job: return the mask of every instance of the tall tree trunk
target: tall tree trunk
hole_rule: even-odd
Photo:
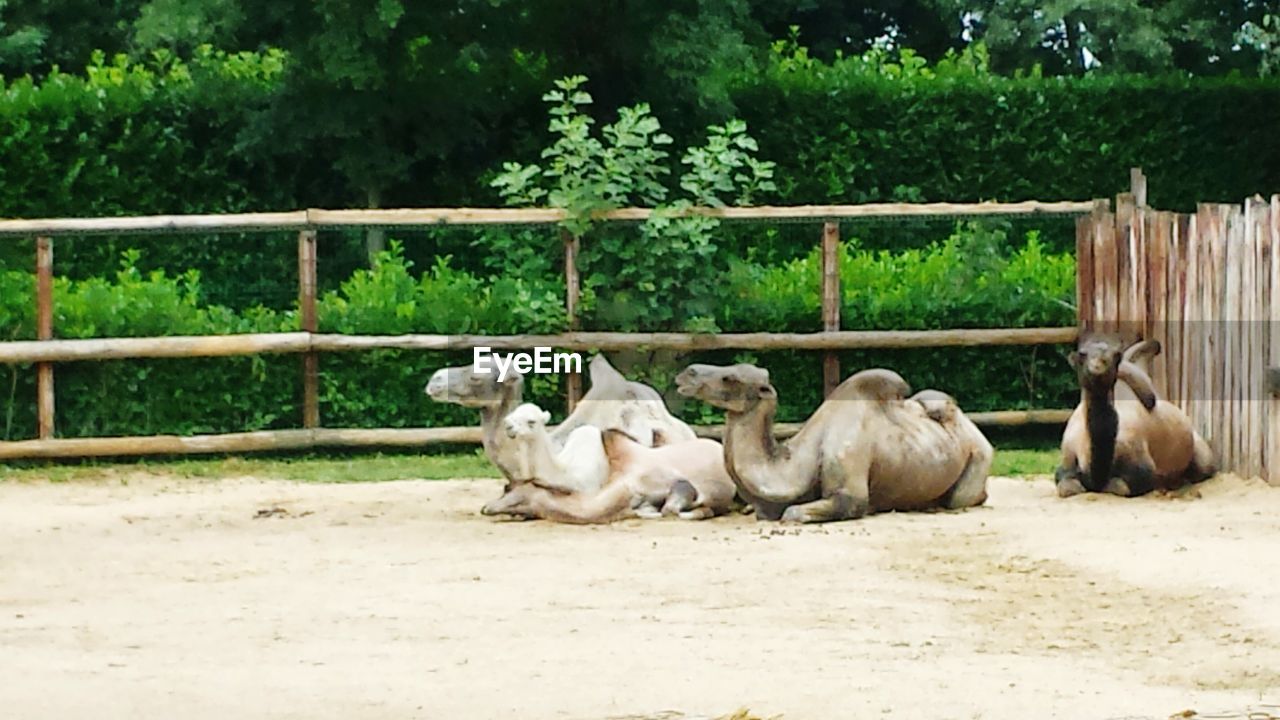
[[[385,228],[378,227],[366,229],[366,249],[369,263],[371,267],[375,264],[377,255],[386,249]],[[376,188],[372,188],[367,191],[367,204],[370,209],[378,209],[380,205],[380,193]]]

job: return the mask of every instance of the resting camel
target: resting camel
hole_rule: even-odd
[[[779,445],[772,430],[778,397],[766,370],[747,364],[717,366],[697,364],[688,367],[675,378],[680,392],[726,410],[725,462],[744,499],[753,504],[759,519],[807,523],[859,518],[873,512],[938,508],[955,509],[980,505],[986,500],[986,482],[992,458],[991,447],[972,424],[938,422],[926,415],[926,403],[908,401],[909,385],[896,373],[883,369],[862,370],[843,381],[788,442]]]
[[[609,476],[609,458],[605,453],[600,429],[587,424],[574,428],[560,450],[554,447],[547,430],[551,415],[533,403],[523,403],[516,408],[503,419],[505,434],[509,439],[517,473],[512,479],[522,483],[537,483],[545,488],[565,493],[591,493],[600,490]]]
[[[1158,397],[1149,375],[1149,359],[1162,350],[1157,340],[1140,341],[1126,349],[1118,337],[1110,335],[1083,336],[1077,350],[1068,355],[1069,364],[1076,370],[1081,389],[1081,400],[1066,424],[1061,445],[1062,461],[1054,476],[1059,497],[1068,497],[1085,492],[1104,492],[1126,497],[1145,495],[1157,489],[1169,490],[1210,478],[1216,471],[1212,451],[1180,408]]]
[[[603,433],[603,448],[608,460],[608,478],[603,488],[593,492],[562,493],[547,487],[540,481],[521,484],[499,500],[486,506],[484,514],[514,514],[579,524],[605,523],[628,517],[654,518],[673,515],[685,520],[700,520],[726,513],[735,505],[735,485],[725,468],[723,446],[714,440],[698,439],[647,447],[621,430],[611,429]]]
[[[674,441],[696,438],[689,426],[670,414],[657,391],[645,384],[629,381],[614,369],[603,355],[596,355],[589,364],[591,387],[565,422],[548,432],[556,450],[563,448],[573,429],[586,425],[599,428],[620,427],[647,444],[653,444],[656,435]],[[477,408],[481,415],[482,442],[486,455],[508,481],[504,492],[509,492],[517,482],[516,477],[520,475],[501,424],[503,419],[523,401],[523,377],[513,369],[509,371],[505,381],[499,382],[497,373],[477,373],[473,365],[440,368],[432,376],[424,391],[434,400]]]

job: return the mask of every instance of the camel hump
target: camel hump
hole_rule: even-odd
[[[829,399],[851,399],[885,401],[905,399],[910,393],[910,386],[899,374],[891,370],[880,368],[874,368],[855,373],[840,384],[832,393]]]
[[[916,393],[910,399],[920,404],[924,409],[929,418],[938,422],[947,422],[955,419],[955,414],[958,410],[958,405],[953,397],[946,393],[935,389],[927,389]]]
[[[612,366],[603,354],[596,354],[589,363],[589,372],[593,389],[598,386],[607,386],[626,383],[626,379]]]
[[[619,443],[627,441],[637,444],[642,444],[640,440],[627,431],[619,427],[611,427],[602,431],[602,438],[606,444]]]

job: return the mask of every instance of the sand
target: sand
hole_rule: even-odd
[[[334,485],[231,478],[215,481],[110,476],[97,483],[0,483],[0,716],[35,719],[496,718],[595,720],[622,717],[695,718],[739,710],[791,720],[862,718],[1165,718],[1187,710],[1233,718],[1280,699],[1280,490],[1230,476],[1213,480],[1192,497],[1124,500],[1100,495],[1058,500],[1048,479],[992,479],[988,506],[961,513],[891,514],[824,526],[785,527],[740,516],[704,522],[628,521],[604,528],[483,519],[477,509],[500,491],[496,481],[422,481]]]

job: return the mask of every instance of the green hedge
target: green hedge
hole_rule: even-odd
[[[130,63],[122,57],[108,64],[100,56],[81,76],[55,72],[37,83],[26,77],[10,81],[0,90],[0,217],[61,217],[234,212],[296,209],[317,193],[312,178],[324,175],[300,157],[289,163],[270,163],[242,143],[244,133],[271,97],[284,66],[279,53],[225,53],[202,49],[189,64],[165,58],[149,66]],[[164,243],[152,243],[141,237],[66,239],[57,243],[57,267],[76,278],[108,274],[124,248],[147,246],[145,268],[195,268],[201,270],[207,291],[220,301],[232,298],[244,277],[268,277],[283,287],[296,286],[296,251],[289,244],[278,244],[278,252],[265,251],[262,236],[187,236]],[[32,255],[29,243],[0,241],[0,267],[29,267]]]
[[[1280,192],[1280,137],[1272,130],[1280,124],[1280,84],[1275,79],[1087,76],[1080,78],[1002,77],[979,72],[896,76],[869,72],[854,60],[830,64],[780,59],[765,73],[742,79],[732,98],[760,144],[763,157],[778,161],[777,175],[784,204],[886,201],[1075,200],[1112,197],[1127,186],[1129,167],[1141,166],[1149,180],[1149,203],[1164,209],[1189,211],[1198,202],[1237,202],[1251,194]]]
[[[828,203],[888,200],[968,201],[1110,197],[1126,187],[1129,166],[1143,166],[1150,180],[1150,203],[1168,209],[1189,209],[1197,201],[1238,201],[1247,195],[1280,191],[1280,83],[1273,79],[1152,77],[1004,78],[959,62],[944,68],[899,68],[852,58],[831,65],[778,52],[764,71],[736,80],[731,99],[759,144],[761,158],[777,161],[779,197],[761,198],[770,203]],[[262,113],[279,89],[286,59],[274,52],[232,54],[200,49],[188,64],[162,57],[145,65],[99,58],[82,74],[54,73],[40,82],[8,79],[0,92],[0,218],[239,211],[345,206],[361,200],[317,154],[293,156],[257,146],[253,138],[272,138]],[[109,273],[122,249],[146,246],[142,269],[200,269],[206,301],[242,309],[258,302],[285,308],[295,289],[294,250],[288,238],[267,241],[261,236],[186,236],[155,244],[136,237],[58,241],[58,270],[81,279]],[[471,150],[469,176],[418,174],[386,195],[408,204],[500,203],[483,180],[506,160],[523,157],[516,149],[546,146],[541,123],[531,118],[519,130],[488,137]],[[763,257],[789,259],[812,247],[813,237],[725,225],[720,243],[737,251],[756,246]],[[435,252],[454,252],[456,268],[487,273],[480,253],[466,252],[470,239],[455,232],[409,248],[409,256],[425,264]],[[327,232],[322,240],[322,267],[354,268],[364,259],[360,237]],[[903,222],[894,233],[856,230],[878,247],[919,247],[936,235]],[[0,268],[29,268],[32,249],[25,243],[0,242]],[[1049,248],[1069,249],[1070,225],[1042,225]],[[689,116],[672,119],[673,129],[692,138],[712,118]]]
[[[1069,255],[1047,253],[1034,234],[1014,244],[997,229],[965,224],[948,238],[926,249],[896,254],[862,249],[856,237],[841,247],[842,319],[845,329],[934,328],[1073,324],[1074,265]],[[122,361],[60,364],[57,373],[58,432],[62,436],[219,432],[296,427],[300,415],[299,358],[265,356],[227,359]],[[558,283],[481,277],[455,268],[448,257],[419,273],[395,242],[374,269],[359,271],[318,300],[318,317],[323,332],[381,334],[554,332],[564,328],[563,286]],[[66,338],[291,331],[298,328],[297,313],[259,307],[241,311],[204,303],[198,272],[175,277],[139,271],[140,256],[127,252],[120,270],[110,279],[55,280],[56,335]],[[948,389],[969,410],[1065,406],[1073,400],[1073,380],[1057,347],[852,352],[841,355],[846,373],[869,366],[893,367],[916,386]],[[330,427],[395,427],[475,423],[475,412],[427,401],[422,389],[431,371],[444,365],[469,362],[470,351],[447,353],[384,351],[324,355],[321,359],[321,412]],[[739,260],[725,276],[716,321],[725,330],[808,331],[820,329],[818,255],[770,267]],[[782,396],[779,420],[802,420],[820,400],[820,359],[815,352],[756,353],[720,352],[685,355],[666,353],[613,356],[622,370],[667,392],[675,372],[689,362],[757,361],[771,371]],[[12,271],[0,273],[0,339],[28,339],[34,336],[31,274]],[[5,439],[30,437],[34,428],[34,373],[30,367],[8,367],[0,382],[7,412],[1,419]],[[530,397],[556,413],[563,408],[558,378],[535,377]],[[710,421],[718,416],[707,406],[670,397],[676,410],[692,421]]]

